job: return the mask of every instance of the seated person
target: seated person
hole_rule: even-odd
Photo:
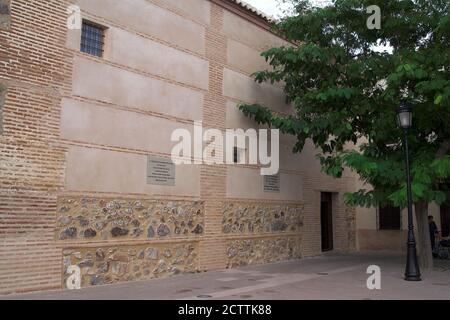
[[[446,237],[440,237],[440,245],[446,247],[450,247],[450,235]]]

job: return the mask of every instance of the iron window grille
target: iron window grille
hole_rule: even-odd
[[[82,52],[99,57],[103,56],[105,29],[104,27],[94,23],[84,20],[82,26],[81,47],[81,52]]]

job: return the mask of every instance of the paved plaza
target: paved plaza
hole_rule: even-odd
[[[422,282],[407,282],[402,279],[405,258],[390,254],[331,254],[319,257],[287,262],[228,270],[177,276],[171,278],[140,282],[128,283],[70,291],[55,291],[3,297],[3,299],[38,299],[51,300],[55,299],[72,300],[112,299],[139,300],[199,300],[204,299],[241,300],[328,299],[354,299],[358,300],[393,299],[450,299],[450,261],[437,261],[434,271],[424,273]],[[381,290],[368,290],[367,285],[367,269],[371,264],[381,267]]]

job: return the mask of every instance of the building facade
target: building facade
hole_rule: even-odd
[[[346,207],[342,195],[358,188],[358,179],[349,171],[338,181],[321,173],[314,147],[309,143],[300,155],[292,154],[292,137],[281,137],[280,175],[270,181],[260,175],[259,166],[243,165],[170,165],[171,133],[178,127],[193,131],[194,121],[202,121],[204,129],[254,128],[256,124],[243,116],[236,106],[241,102],[266,104],[282,114],[290,111],[280,86],[254,83],[251,74],[268,66],[259,53],[272,46],[289,45],[270,31],[270,24],[264,16],[235,0],[0,0],[0,294],[66,288],[72,265],[81,269],[82,287],[138,280],[315,256],[329,250],[350,251],[388,248],[398,238],[398,251],[405,239],[401,231],[379,233],[376,212]],[[71,4],[81,8],[82,29],[67,28]],[[165,176],[162,180],[154,179],[157,170]]]

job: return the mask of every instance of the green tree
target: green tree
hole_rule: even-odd
[[[259,124],[268,124],[296,137],[294,152],[301,152],[307,139],[312,140],[318,150],[323,171],[334,177],[341,177],[344,167],[352,168],[370,188],[346,195],[347,204],[362,206],[392,205],[406,207],[406,193],[404,155],[402,147],[402,132],[396,125],[396,109],[405,98],[413,107],[414,125],[410,132],[413,183],[412,187],[418,226],[418,242],[422,267],[428,268],[433,265],[427,219],[429,203],[434,202],[440,204],[450,199],[450,156],[450,6],[448,0],[335,0],[332,5],[320,8],[312,6],[309,1],[289,0],[296,9],[276,24],[275,31],[293,44],[267,50],[262,54],[273,68],[254,74],[257,82],[282,83],[288,100],[294,106],[292,114],[278,114],[271,111],[268,106],[256,105],[239,105],[245,115],[254,118]],[[366,9],[374,4],[381,8],[381,29],[368,29],[367,21],[371,15]],[[358,149],[348,148],[349,144],[358,145]],[[388,50],[379,50],[384,45]]]

